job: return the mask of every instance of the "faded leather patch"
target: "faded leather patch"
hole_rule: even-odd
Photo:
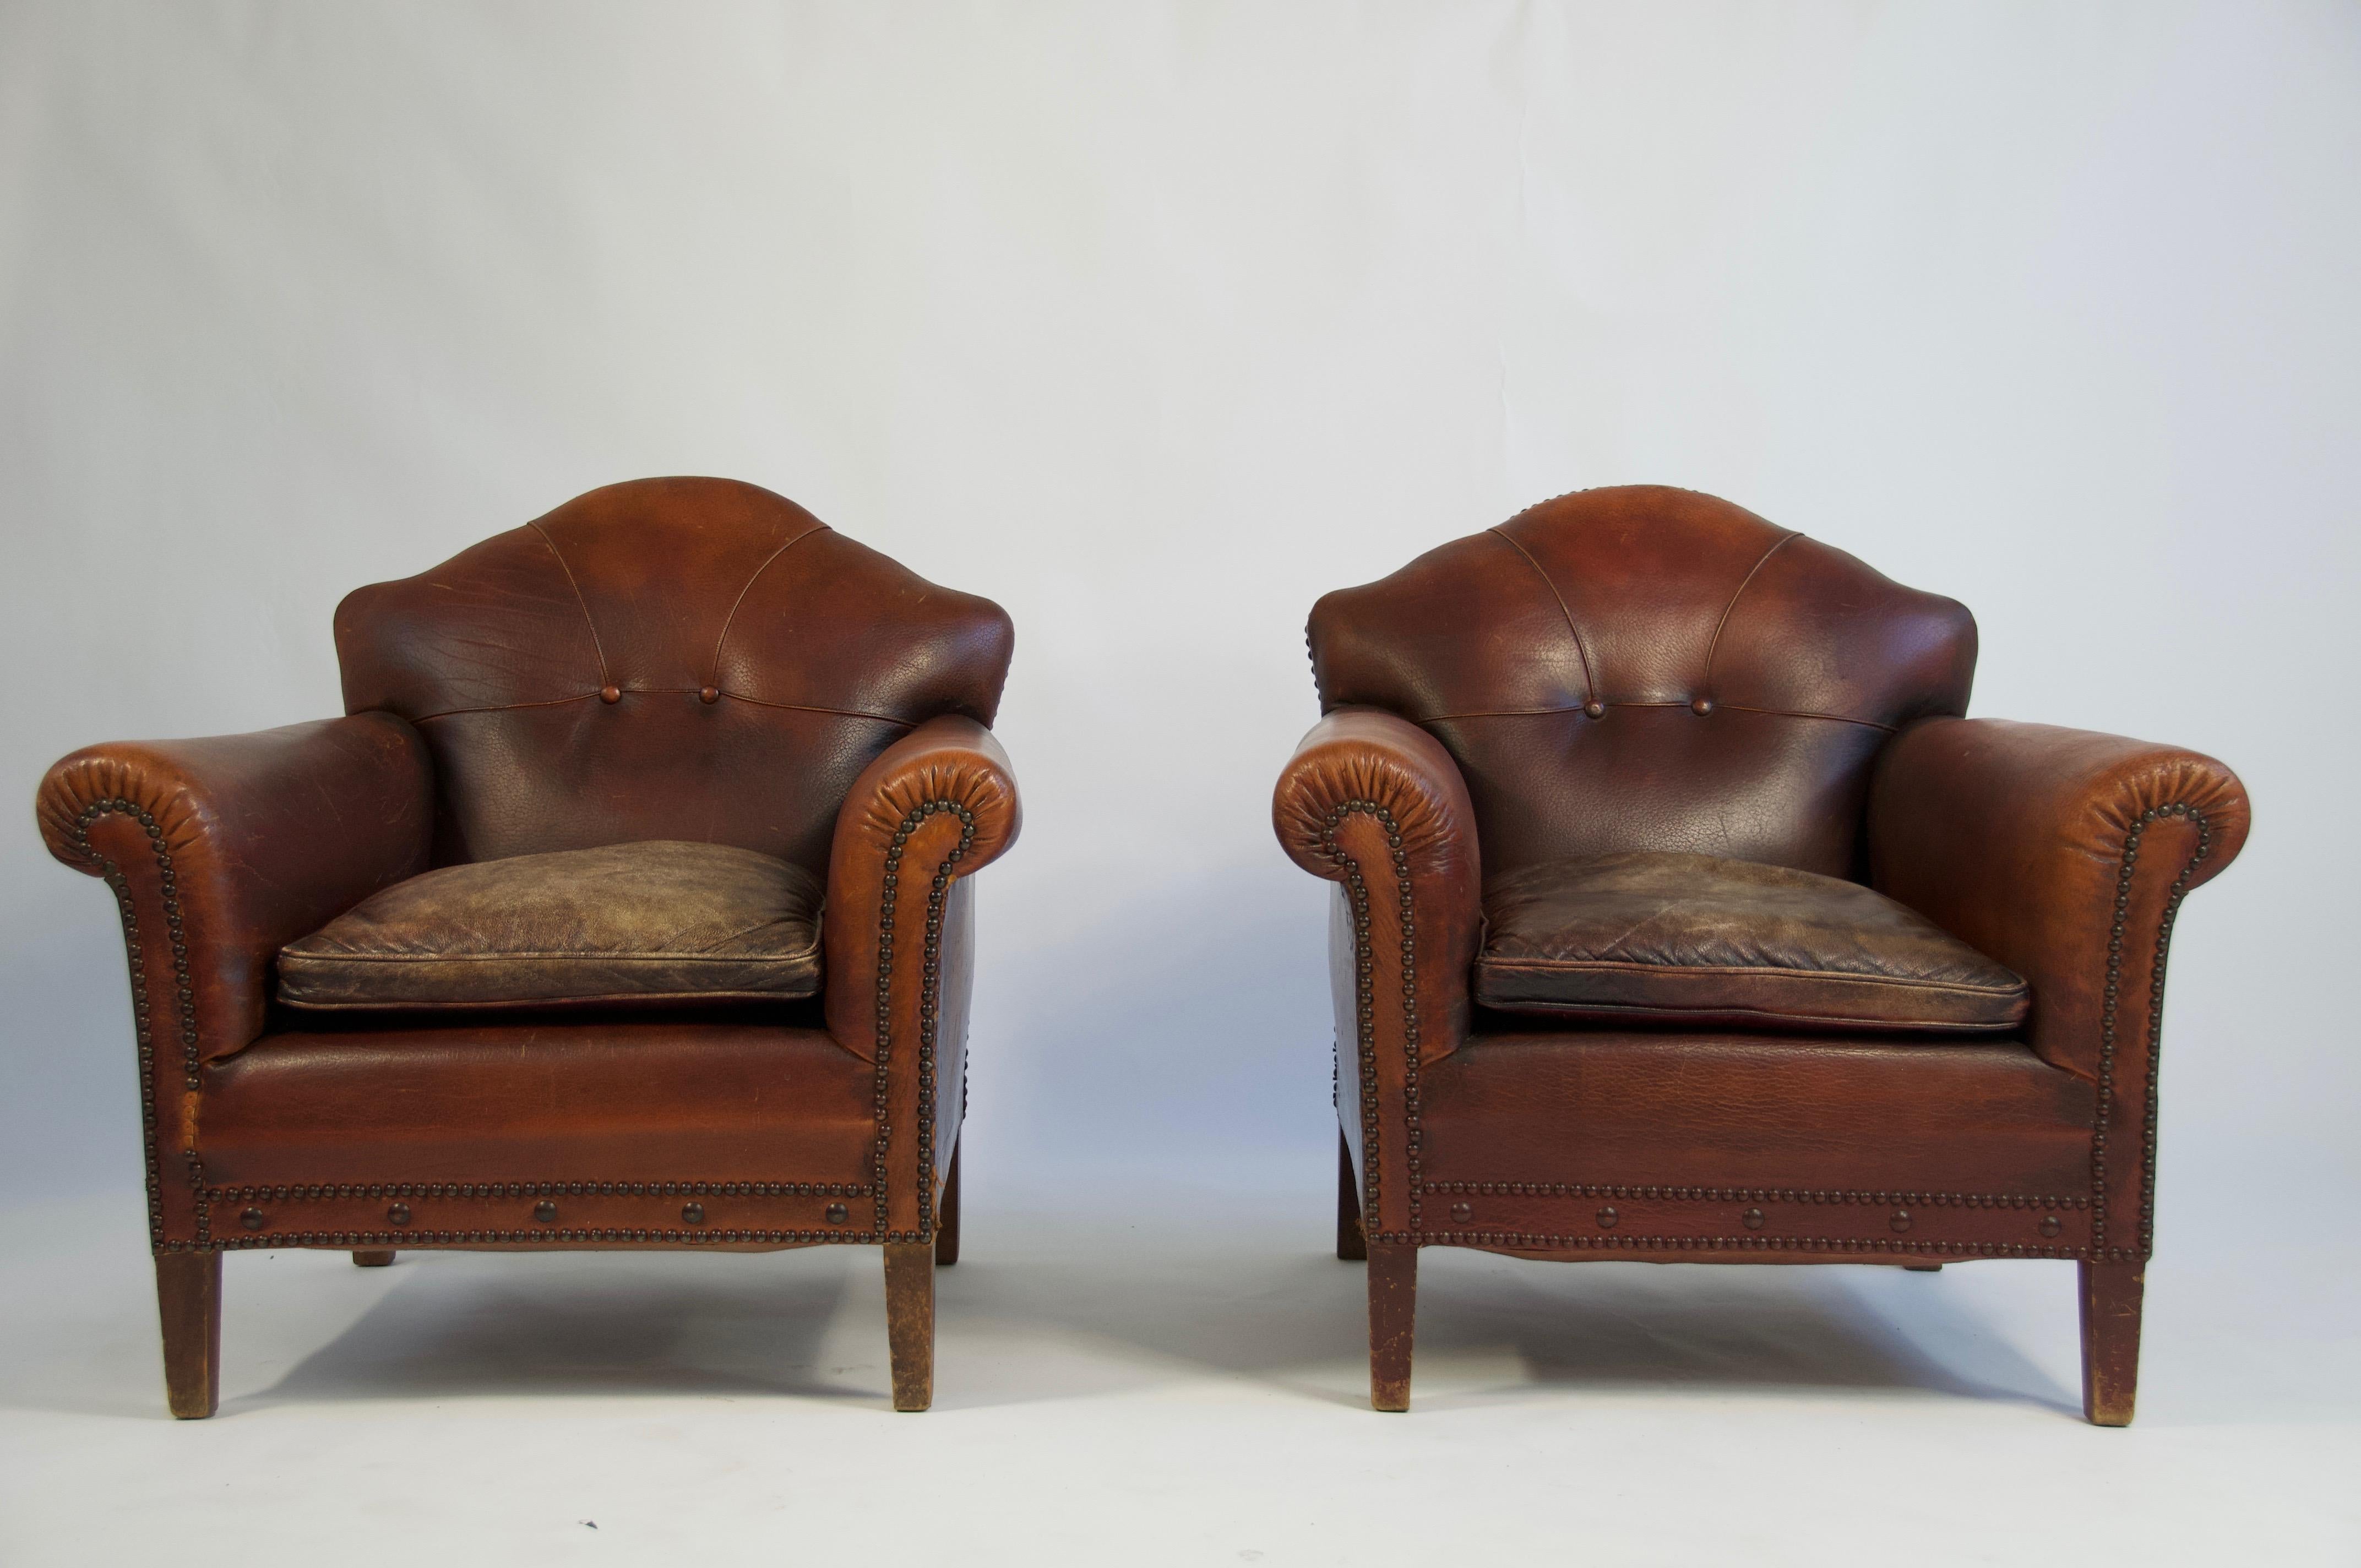
[[[385,889],[279,955],[279,997],[291,1006],[318,1009],[472,1008],[574,1003],[807,998],[819,991],[821,881],[811,872],[771,856],[724,845],[660,840],[522,856],[440,868]]]
[[[2026,1015],[2029,993],[2024,981],[1909,908],[1863,885],[1787,868],[1689,853],[1634,852],[1543,862],[1495,879],[1485,891],[1488,941],[1476,964],[1474,995],[1478,1004],[1502,1012],[1794,1027],[1952,1033],[2012,1031]]]

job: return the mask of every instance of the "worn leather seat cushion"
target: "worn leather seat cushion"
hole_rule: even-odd
[[[443,867],[384,889],[324,927],[280,950],[280,999],[296,1007],[332,1009],[422,1009],[804,998],[818,992],[820,881],[807,870],[752,850],[707,843],[643,841]]]
[[[1477,1003],[1502,1012],[1782,1027],[1961,1033],[2012,1031],[2025,1019],[2029,998],[2025,981],[1910,909],[1861,884],[1781,867],[1687,853],[1641,852],[1562,860],[1525,867],[1494,880],[1485,890],[1488,937],[1475,970]]]

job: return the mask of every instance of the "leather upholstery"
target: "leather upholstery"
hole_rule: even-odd
[[[1442,546],[1378,582],[1325,595],[1312,610],[1308,639],[1323,712],[1354,704],[1387,708],[1431,731],[1463,773],[1488,866],[1497,874],[1545,860],[1644,850],[1703,853],[1855,878],[1870,770],[1888,736],[1916,718],[1965,712],[1977,647],[1973,620],[1957,602],[1900,587],[1850,556],[1711,497],[1654,486],[1583,491],[1539,505],[1496,528]]]
[[[109,881],[126,915],[139,1047],[151,1240],[160,1254],[253,1245],[775,1245],[930,1242],[961,1117],[972,907],[965,879],[1007,847],[1019,817],[1007,762],[988,732],[1011,653],[1008,617],[991,602],[935,587],[764,490],[716,479],[669,479],[609,486],[415,577],[357,591],[336,615],[349,718],[245,737],[91,747],[52,768],[38,800],[45,839],[61,861]],[[771,875],[807,929],[815,885],[829,886],[818,1002],[621,1014],[273,1010],[275,955],[379,893],[437,867],[505,884],[523,857],[654,842],[708,859],[745,852],[786,862]],[[518,1240],[516,1199],[554,1183],[565,1220]],[[681,1183],[709,1209],[708,1229],[683,1231]],[[392,1187],[420,1228],[384,1240]],[[574,941],[598,917],[647,911],[580,909]]]
[[[1508,1012],[1680,1024],[1957,1034],[2009,1030],[2021,1024],[2027,1007],[2024,981],[1912,910],[1860,884],[1781,867],[1686,854],[1638,852],[1533,863],[1490,881],[1484,893],[1488,938],[1474,971],[1474,999],[1483,1006]]]
[[[440,868],[386,889],[280,952],[280,1000],[309,1009],[403,1009],[795,998],[817,995],[819,983],[819,878],[775,858],[728,846],[654,840]]]
[[[414,577],[356,590],[335,612],[346,709],[394,712],[416,725],[434,755],[439,787],[435,864],[638,840],[677,839],[730,844],[777,857],[823,875],[835,811],[860,771],[912,727],[942,713],[992,722],[1012,650],[1011,623],[996,604],[934,586],[764,489],[715,478],[640,480],[595,490]]]

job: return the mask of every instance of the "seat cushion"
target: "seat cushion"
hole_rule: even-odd
[[[1486,889],[1487,939],[1476,967],[1474,998],[1484,1007],[1512,1013],[1815,1029],[1966,1033],[2010,1031],[2026,1018],[2029,994],[2023,980],[1895,901],[1860,884],[1791,869],[1688,853],[1643,851],[1536,863],[1497,878]]]
[[[279,998],[296,1008],[407,1010],[806,998],[819,989],[819,879],[798,866],[748,850],[703,842],[643,841],[443,867],[387,888],[279,954]]]

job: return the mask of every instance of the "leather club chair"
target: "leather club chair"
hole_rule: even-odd
[[[990,731],[1013,645],[1009,618],[990,601],[938,587],[759,488],[679,477],[603,488],[412,578],[357,590],[335,618],[347,717],[241,736],[94,746],[56,763],[38,791],[38,820],[52,853],[113,889],[128,943],[153,1249],[171,1411],[202,1418],[216,1408],[222,1253],[241,1248],[346,1248],[365,1266],[408,1248],[759,1250],[837,1243],[883,1245],[895,1407],[925,1409],[932,1387],[933,1265],[956,1259],[972,909],[969,879],[1014,839],[1020,813],[1006,759]]]
[[[1323,714],[1278,782],[1274,825],[1292,859],[1336,885],[1332,928],[1343,1146],[1337,1255],[1367,1259],[1373,1404],[1407,1409],[1418,1248],[1451,1245],[1537,1258],[1741,1263],[1880,1263],[1927,1270],[1967,1258],[2073,1258],[2080,1266],[2086,1415],[2115,1426],[2133,1416],[2144,1267],[2153,1242],[2158,1045],[2167,948],[2180,900],[2235,858],[2249,826],[2246,791],[2225,766],[2186,751],[2077,730],[1964,717],[1977,645],[1973,620],[1959,603],[1901,587],[1850,556],[1708,496],[1631,487],[1565,496],[1315,605],[1308,636]]]

